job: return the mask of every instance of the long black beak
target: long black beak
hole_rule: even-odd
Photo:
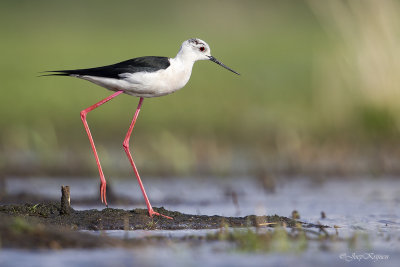
[[[223,67],[234,73],[238,75],[240,75],[239,73],[233,70],[222,63],[212,56],[208,56],[210,60]]]

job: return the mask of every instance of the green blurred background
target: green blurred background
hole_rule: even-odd
[[[230,176],[248,174],[267,175],[276,173],[321,175],[386,174],[398,173],[400,105],[399,84],[400,78],[400,6],[398,1],[355,0],[351,1],[98,1],[13,1],[1,0],[0,5],[1,53],[0,68],[1,78],[0,115],[0,170],[3,175],[97,175],[96,165],[79,114],[81,110],[108,96],[111,92],[85,81],[64,77],[37,77],[41,71],[92,67],[110,64],[134,57],[149,55],[175,56],[184,40],[197,37],[208,42],[215,57],[243,75],[237,76],[210,62],[201,61],[195,64],[190,82],[181,90],[169,96],[145,100],[131,141],[134,157],[142,173],[150,175],[181,175],[214,174]],[[106,176],[131,176],[131,168],[122,148],[122,142],[138,102],[137,98],[123,95],[89,114],[88,119]]]

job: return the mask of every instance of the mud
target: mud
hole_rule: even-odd
[[[149,230],[162,229],[167,230],[190,229],[212,229],[219,228],[223,226],[234,227],[274,226],[281,225],[289,227],[295,227],[300,225],[305,228],[315,227],[319,227],[318,225],[310,224],[277,215],[269,216],[256,216],[252,215],[243,217],[232,217],[197,215],[184,214],[176,211],[170,211],[163,208],[154,208],[155,211],[173,218],[173,220],[168,219],[159,216],[149,217],[147,209],[138,209],[128,210],[108,208],[101,210],[86,210],[80,211],[72,209],[69,214],[60,214],[60,203],[50,202],[48,203],[13,205],[4,205],[0,206],[0,214],[4,214],[12,216],[19,216],[24,218],[29,221],[31,218],[35,218],[40,222],[56,226],[62,226],[77,230],[130,230],[145,229]]]
[[[116,246],[126,246],[127,244],[122,243],[121,240],[97,236],[82,232],[71,230],[65,227],[56,226],[42,223],[34,217],[27,219],[23,217],[4,214],[0,214],[0,243],[2,248],[39,249],[51,249],[74,248],[92,248]]]
[[[196,215],[185,214],[175,211],[170,211],[163,208],[154,208],[157,212],[175,218],[171,220],[157,216],[150,218],[146,209],[139,209],[129,210],[106,208],[102,210],[87,210],[79,211],[71,208],[69,214],[62,214],[60,205],[57,201],[37,204],[24,204],[0,205],[0,239],[2,247],[37,248],[63,248],[117,246],[134,246],[142,242],[116,239],[105,236],[97,236],[76,230],[135,230],[139,229],[152,230],[161,229],[168,230],[191,229],[211,229],[233,227],[267,227],[284,226],[294,228],[298,227],[307,228],[322,228],[326,226],[310,224],[277,215],[269,216],[259,216],[231,217]]]

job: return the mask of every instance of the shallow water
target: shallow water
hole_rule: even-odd
[[[298,210],[301,220],[312,223],[320,222],[327,225],[341,227],[337,229],[331,228],[327,230],[334,235],[337,230],[339,237],[349,237],[356,233],[367,238],[350,251],[348,242],[337,242],[321,246],[321,242],[311,242],[305,252],[297,253],[281,253],[271,252],[266,254],[237,252],[228,242],[201,242],[195,245],[182,241],[172,242],[167,245],[151,245],[133,249],[106,249],[84,250],[42,251],[39,253],[30,251],[4,250],[0,251],[0,266],[52,266],[56,263],[60,266],[85,266],[89,265],[104,266],[239,266],[259,266],[268,265],[283,266],[295,264],[299,266],[320,265],[336,266],[338,264],[372,266],[400,266],[400,180],[391,178],[342,180],[334,179],[323,182],[317,182],[307,179],[282,179],[277,185],[274,193],[268,192],[255,180],[244,177],[229,179],[212,177],[203,179],[179,179],[173,178],[145,179],[145,186],[153,206],[163,206],[167,209],[194,214],[234,216],[276,214],[289,217],[293,210]],[[22,192],[38,193],[59,199],[60,185],[65,184],[71,187],[72,206],[77,209],[96,208],[102,209],[102,205],[95,206],[74,206],[73,199],[87,196],[98,197],[98,179],[40,178],[22,179],[14,177],[6,180],[7,193],[14,194]],[[141,230],[128,232],[120,231],[106,231],[102,233],[115,237],[126,238],[141,238],[155,235],[170,237],[172,241],[188,235],[204,235],[217,230],[188,230],[168,231],[164,230],[150,231]],[[141,193],[134,179],[111,181],[114,192],[131,198],[141,203]],[[389,256],[388,260],[373,260],[365,252]],[[364,255],[366,259],[355,260],[352,255]],[[109,203],[112,208],[134,208],[131,206],[115,206]],[[325,211],[327,218],[321,219],[320,211]]]

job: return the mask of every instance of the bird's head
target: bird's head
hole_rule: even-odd
[[[196,38],[192,38],[183,42],[181,49],[183,53],[190,55],[193,59],[194,61],[201,60],[208,60],[211,55],[211,51],[209,45],[205,42],[202,40]]]
[[[209,45],[204,41],[200,39],[196,38],[191,38],[191,39],[184,41],[179,52],[183,57],[193,61],[194,62],[198,60],[210,60],[227,69],[231,71],[236,74],[240,75],[240,74],[230,68],[226,66],[211,55],[211,51]]]

